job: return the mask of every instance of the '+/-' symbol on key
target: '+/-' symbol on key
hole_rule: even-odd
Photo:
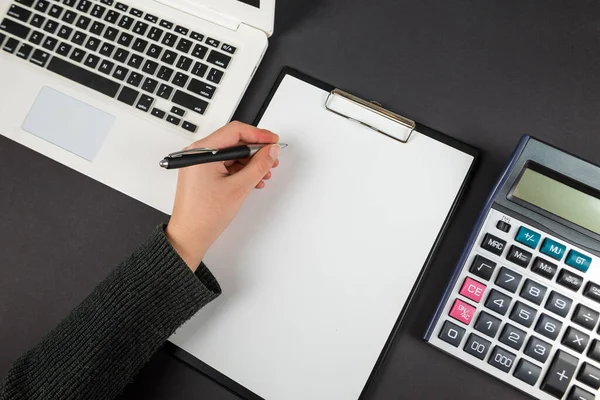
[[[459,305],[458,308],[459,313],[460,311],[461,318],[466,319],[470,319],[470,313],[468,309],[463,305]]]

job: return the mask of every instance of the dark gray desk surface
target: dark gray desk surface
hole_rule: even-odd
[[[382,371],[367,397],[371,399],[421,398],[426,399],[480,399],[484,392],[487,399],[527,398],[522,394],[426,345],[421,338],[483,201],[522,133],[529,133],[600,164],[600,6],[596,1],[432,0],[278,0],[276,33],[266,56],[240,107],[237,118],[251,123],[282,66],[290,65],[347,90],[375,99],[392,109],[481,149],[484,155],[480,168],[401,332],[396,339]],[[34,344],[94,287],[122,257],[126,256],[165,216],[6,139],[0,137],[0,159],[6,166],[0,169],[0,208],[3,212],[0,233],[0,376],[5,373],[16,356]],[[233,395],[164,353],[158,353],[125,392],[123,399],[235,399]]]

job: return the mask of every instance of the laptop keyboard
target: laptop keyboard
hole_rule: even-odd
[[[173,23],[123,3],[112,0],[15,0],[0,24],[0,47],[6,52],[103,94],[194,134],[215,96],[236,51],[236,47],[204,34]]]

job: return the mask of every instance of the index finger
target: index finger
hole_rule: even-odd
[[[232,122],[203,139],[193,144],[191,147],[197,147],[222,148],[234,146],[241,142],[252,144],[271,143],[277,143],[279,136],[267,130],[261,129],[236,121],[237,122]]]

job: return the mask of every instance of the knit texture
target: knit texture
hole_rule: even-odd
[[[156,229],[147,241],[119,266],[37,346],[29,351],[15,362],[0,389],[0,400],[39,399],[99,399],[106,400],[115,398],[158,349],[181,325],[221,293],[220,286],[207,268],[202,263],[195,275],[168,243],[162,226]]]

